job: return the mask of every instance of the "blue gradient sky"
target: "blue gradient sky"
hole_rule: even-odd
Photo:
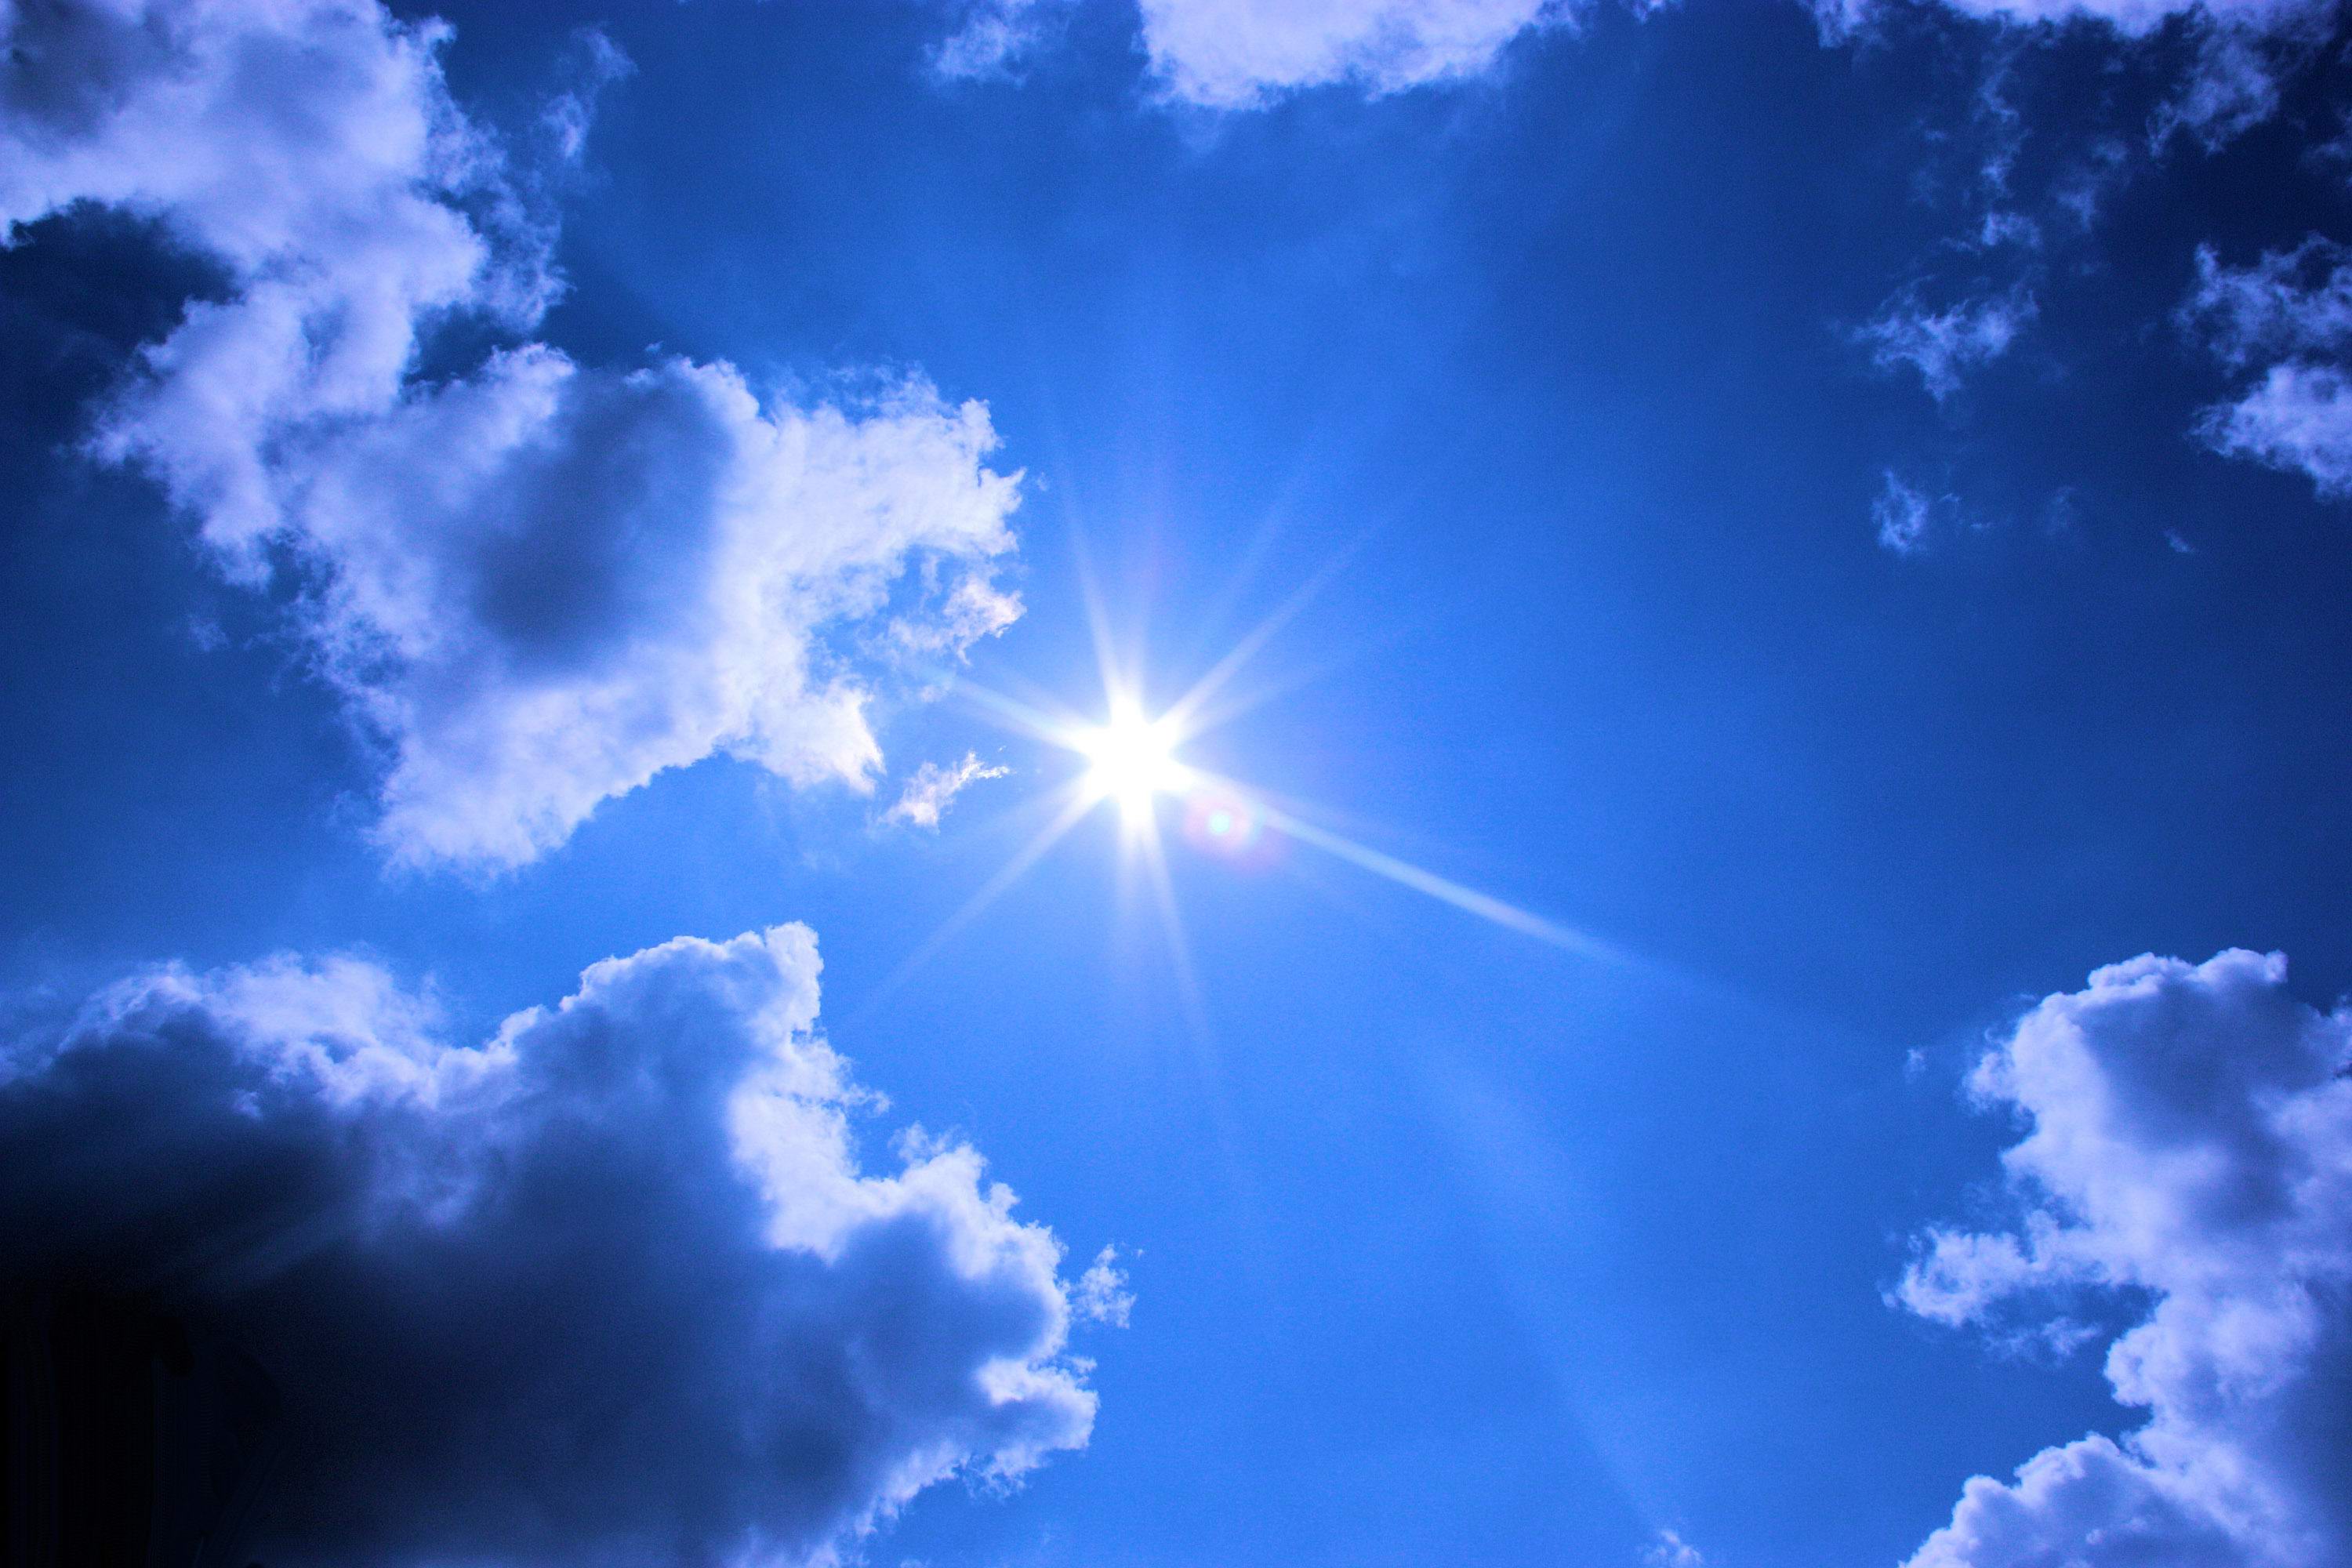
[[[1078,1331],[1102,1403],[1092,1440],[1004,1496],[934,1487],[867,1553],[877,1563],[1639,1563],[1664,1529],[1733,1568],[1900,1562],[1949,1517],[1961,1483],[2085,1434],[2132,1428],[2090,1349],[2001,1354],[1886,1303],[1923,1225],[1990,1215],[2013,1121],[1967,1106],[1961,1076],[2025,1005],[2129,954],[2283,950],[2306,1003],[2352,988],[2349,527],[2308,478],[2217,454],[2194,428],[2242,383],[2184,315],[2203,244],[2231,266],[2352,227],[2343,164],[2315,157],[2344,91],[2326,65],[2287,76],[2277,111],[2215,150],[2139,133],[2192,65],[2193,38],[2027,30],[1906,5],[1842,44],[1797,5],[1685,5],[1524,35],[1471,78],[1386,95],[1330,84],[1234,113],[1158,103],[1125,6],[1087,4],[1011,79],[941,82],[925,63],[953,18],[916,4],[566,5],[444,5],[453,94],[485,121],[523,121],[584,26],[628,57],[561,200],[566,295],[537,334],[586,363],[635,364],[653,343],[804,397],[909,368],[987,407],[1023,489],[1014,582],[1028,607],[934,699],[882,701],[883,795],[792,787],[748,763],[712,758],[605,805],[560,849],[509,873],[387,870],[364,833],[379,767],[283,628],[286,596],[227,584],[143,478],[74,453],[92,404],[205,278],[119,221],[57,219],[0,256],[1,651],[0,970],[26,1010],[143,963],[358,947],[435,984],[477,1036],[610,954],[796,919],[821,933],[827,1035],[904,1121],[969,1137],[1078,1262],[1116,1243],[1138,1299],[1129,1328]],[[1076,758],[999,722],[967,686],[1102,706],[1087,594],[1156,710],[1333,563],[1342,563],[1233,683],[1260,702],[1185,750],[1369,845],[1606,941],[1621,961],[1565,953],[1293,842],[1239,865],[1169,842],[1199,1015],[1111,810],[1097,811],[943,945],[925,942],[1016,852]],[[1905,288],[1939,302],[2025,287],[2032,324],[1939,401],[1856,336]],[[1996,76],[2024,121],[2009,204],[2047,226],[2038,251],[1971,250]],[[932,834],[877,822],[904,772],[971,752],[1009,772],[971,784]],[[2065,227],[2054,191],[2125,127],[2132,163],[2086,226]],[[1934,503],[1923,549],[1887,549],[1872,514],[1894,477]]]

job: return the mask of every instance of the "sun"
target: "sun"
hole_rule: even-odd
[[[1117,800],[1123,813],[1133,819],[1147,816],[1157,795],[1181,787],[1186,772],[1172,755],[1177,738],[1167,721],[1146,720],[1136,708],[1124,705],[1115,708],[1108,723],[1075,736],[1076,749],[1090,761],[1087,786],[1095,798]]]

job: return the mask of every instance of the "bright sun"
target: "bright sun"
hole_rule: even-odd
[[[1180,786],[1184,771],[1171,754],[1175,739],[1166,722],[1146,721],[1137,710],[1115,710],[1109,723],[1077,737],[1077,747],[1091,762],[1087,784],[1097,798],[1114,798],[1130,816],[1147,813],[1156,794]]]

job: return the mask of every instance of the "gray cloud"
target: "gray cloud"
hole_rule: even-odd
[[[2289,994],[2283,958],[2231,951],[2200,965],[2147,956],[2095,972],[2086,990],[2046,997],[1976,1069],[1969,1082],[1981,1102],[2017,1112],[2028,1131],[2003,1156],[2019,1220],[1995,1232],[1931,1229],[1891,1299],[1931,1321],[1983,1328],[1999,1338],[2055,1330],[2058,1343],[2083,1337],[2063,1309],[2070,1300],[2108,1297],[2139,1320],[2108,1346],[2105,1367],[2117,1400],[2147,1418],[2119,1441],[2095,1435],[2033,1455],[2010,1481],[1969,1480],[1950,1521],[1911,1559],[1912,1568],[2090,1568],[2152,1563],[2257,1568],[2328,1568],[2352,1552],[2352,1503],[2341,1483],[2352,1440],[2352,1011],[2316,1012]]]
[[[1051,1234],[1018,1220],[971,1148],[907,1134],[894,1173],[860,1171],[851,1121],[872,1100],[815,1031],[818,960],[810,931],[787,925],[716,943],[686,938],[592,967],[561,1005],[516,1014],[478,1044],[454,1043],[442,1006],[362,958],[291,959],[203,973],[164,966],[96,996],[69,1025],[19,1040],[0,1062],[0,1306],[66,1289],[147,1312],[254,1368],[274,1387],[276,1472],[247,1514],[234,1563],[828,1563],[923,1487],[956,1472],[1009,1479],[1087,1438],[1096,1400],[1062,1353],[1071,1312]],[[56,1319],[58,1344],[85,1319]]]

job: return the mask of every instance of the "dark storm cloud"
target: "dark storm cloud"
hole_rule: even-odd
[[[819,1562],[927,1485],[954,1472],[1010,1479],[1087,1437],[1095,1400],[1062,1352],[1070,1310],[1052,1236],[1018,1221],[970,1149],[908,1138],[897,1174],[860,1173],[847,1120],[866,1096],[814,1034],[817,956],[806,928],[789,925],[718,943],[685,939],[593,966],[562,1005],[516,1015],[481,1045],[450,1045],[437,1007],[362,959],[292,960],[202,974],[167,967],[126,981],[90,1002],[70,1026],[17,1042],[0,1082],[0,1247],[19,1331],[62,1345],[102,1319],[158,1322],[159,1382],[188,1377],[194,1352],[251,1369],[269,1391],[240,1406],[274,1460],[243,1521],[237,1563]]]

